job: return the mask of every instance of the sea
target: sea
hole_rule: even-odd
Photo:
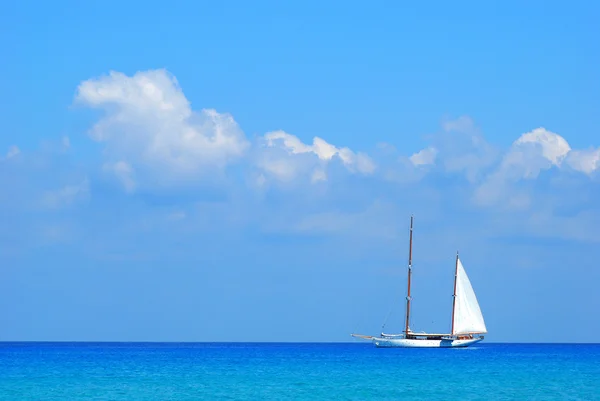
[[[600,400],[600,344],[504,344],[480,343],[468,348],[456,349],[377,349],[369,343],[0,343],[0,400],[128,400],[453,400]]]

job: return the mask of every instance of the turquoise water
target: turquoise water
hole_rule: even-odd
[[[180,344],[104,343],[0,343],[0,400],[299,400],[600,400],[600,345],[550,345],[480,344],[466,349],[376,349],[368,343],[330,344],[265,344],[217,343]]]

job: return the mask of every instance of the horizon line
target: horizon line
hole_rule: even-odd
[[[140,341],[104,340],[0,340],[0,344],[28,343],[31,344],[40,343],[51,344],[333,344],[345,344],[368,345],[370,342],[362,341]],[[482,345],[487,344],[502,345],[600,345],[600,342],[496,342],[486,342],[479,343]]]

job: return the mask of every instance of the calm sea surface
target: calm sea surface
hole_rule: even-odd
[[[368,343],[330,344],[196,343],[0,343],[0,400],[296,400],[600,400],[600,345],[561,345],[481,344],[467,349],[377,349]]]

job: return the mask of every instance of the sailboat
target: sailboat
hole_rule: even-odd
[[[409,247],[405,329],[401,334],[389,334],[381,333],[379,337],[356,334],[352,334],[353,337],[369,340],[377,347],[387,348],[392,347],[422,347],[431,348],[464,347],[474,344],[483,340],[487,330],[475,293],[457,252],[455,266],[453,302],[450,334],[446,334],[419,332],[413,332],[409,326],[411,306],[412,247],[413,237],[413,217],[411,215]]]

